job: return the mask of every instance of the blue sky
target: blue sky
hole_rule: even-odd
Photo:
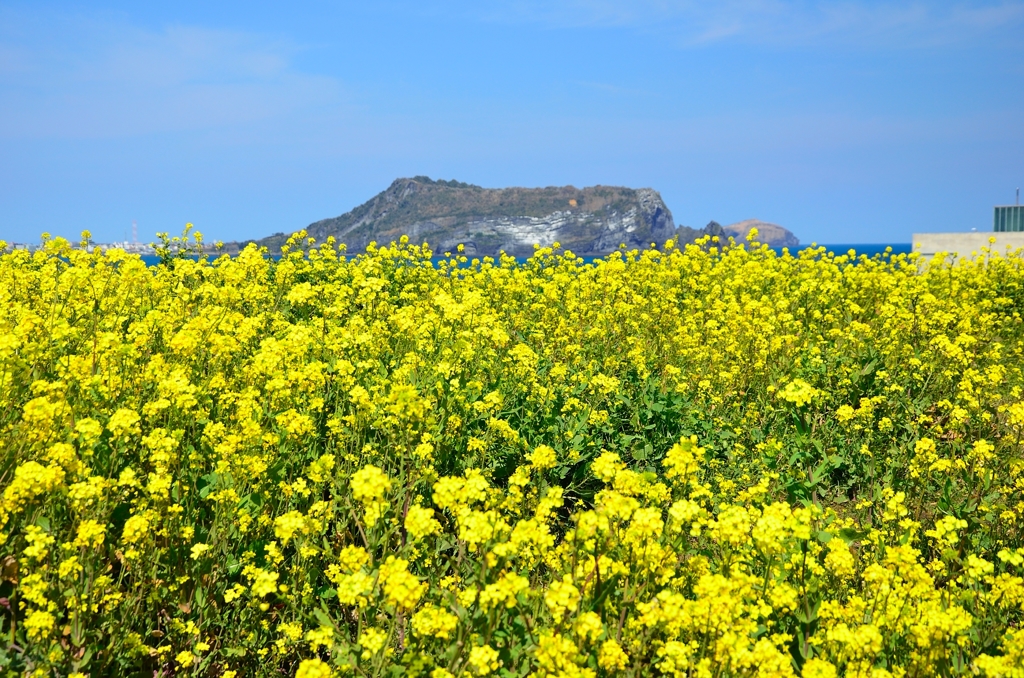
[[[607,184],[659,189],[679,225],[758,218],[788,226],[804,243],[910,242],[912,231],[990,230],[992,205],[1011,203],[1024,175],[1024,1],[905,2],[752,0],[682,1],[555,0],[316,2],[0,2],[0,239],[35,242],[43,231],[71,236],[88,227],[97,240],[122,239],[136,219],[142,241],[192,222],[210,239],[239,239],[298,229],[315,220],[341,214],[386,188],[395,177],[421,174],[493,187]]]

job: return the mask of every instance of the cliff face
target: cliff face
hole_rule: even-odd
[[[458,182],[434,181],[424,177],[397,179],[389,188],[362,205],[341,216],[316,222],[307,227],[308,234],[321,242],[331,235],[346,245],[350,253],[363,252],[371,240],[384,245],[407,233],[414,243],[427,242],[435,252],[453,251],[462,243],[467,255],[495,255],[502,251],[515,256],[530,256],[534,244],[549,246],[556,242],[582,256],[605,254],[625,243],[629,247],[649,247],[652,242],[662,244],[677,233],[671,213],[655,190],[600,186],[579,189],[571,187],[487,189]],[[275,251],[287,238],[286,234],[277,234],[256,242]]]

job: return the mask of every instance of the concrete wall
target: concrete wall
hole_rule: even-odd
[[[1024,248],[1024,232],[996,232],[987,231],[981,232],[916,233],[914,233],[912,241],[914,250],[929,258],[940,252],[958,255],[958,258],[976,256],[980,254],[983,247],[988,247],[1001,254],[1005,254],[1008,246],[1012,251],[1018,248]],[[990,238],[995,238],[995,244],[990,243]]]

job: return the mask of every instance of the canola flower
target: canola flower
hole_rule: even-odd
[[[914,255],[866,258],[812,248],[780,255],[759,244],[715,241],[617,253],[590,263],[558,248],[540,248],[528,262],[449,255],[435,266],[427,249],[403,241],[356,256],[296,234],[276,262],[252,246],[233,258],[177,257],[167,248],[158,267],[120,251],[86,252],[57,237],[39,251],[0,254],[0,668],[6,675],[327,676],[784,677],[1023,676],[1024,659],[1024,256],[985,251],[984,261],[924,264]]]

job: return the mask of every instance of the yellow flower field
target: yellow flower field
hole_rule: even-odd
[[[757,243],[711,243],[618,253],[588,264],[566,251],[540,248],[529,262],[449,259],[432,265],[429,252],[404,242],[354,257],[298,236],[278,262],[251,247],[235,257],[193,259],[164,250],[165,263],[152,267],[120,251],[90,253],[58,238],[39,251],[0,254],[0,674],[15,676],[552,676],[765,676],[1024,676],[1024,318],[1024,254],[987,254],[985,262],[922,266],[914,255],[853,259],[817,248],[780,256]]]

